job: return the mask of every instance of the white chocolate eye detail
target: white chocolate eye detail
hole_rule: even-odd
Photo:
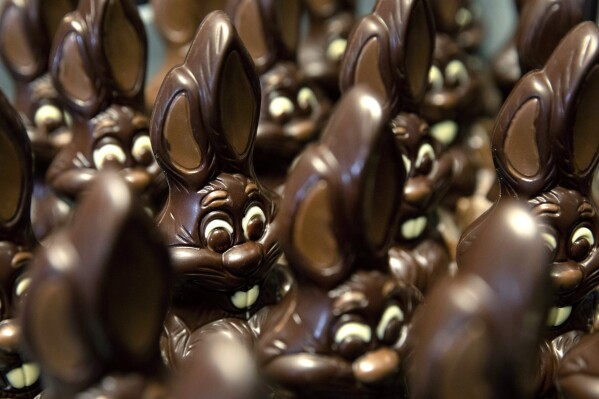
[[[36,126],[40,126],[45,124],[50,125],[54,125],[62,123],[63,119],[63,114],[61,110],[55,106],[50,104],[46,104],[38,108],[34,116],[34,122]]]
[[[345,53],[347,45],[347,39],[341,38],[337,38],[330,43],[327,48],[326,53],[328,59],[335,62],[340,61],[343,57]]]
[[[571,242],[572,244],[576,242],[578,240],[582,238],[586,239],[589,243],[591,246],[595,244],[593,233],[586,227],[579,227],[574,233],[572,237]]]
[[[307,110],[316,108],[318,104],[315,94],[312,89],[308,88],[309,87],[304,87],[299,91],[297,99],[298,100],[298,104],[303,110]]]
[[[270,115],[274,118],[278,118],[291,115],[295,109],[293,102],[289,98],[282,96],[280,96],[275,98],[270,102],[269,107],[269,111]]]
[[[218,229],[223,229],[229,233],[229,235],[233,235],[233,228],[230,223],[224,220],[220,219],[215,219],[211,221],[210,221],[205,228],[204,233],[205,237],[208,238],[212,232]]]
[[[372,337],[372,333],[370,327],[364,324],[355,322],[348,322],[340,327],[335,336],[335,343],[339,345],[344,341],[350,337],[359,339],[361,341],[366,343],[370,342]]]
[[[445,70],[445,77],[448,84],[454,86],[458,86],[467,83],[469,79],[469,75],[467,70],[465,66],[461,61],[457,60],[452,60],[447,66]]]
[[[431,67],[429,71],[429,78],[430,90],[433,92],[438,92],[442,90],[444,85],[444,81],[443,76],[441,72],[438,67],[433,65]]]
[[[541,238],[542,238],[544,242],[551,251],[554,251],[557,247],[557,241],[555,237],[551,234],[547,233],[543,232],[545,233],[541,233]]]
[[[384,337],[385,331],[391,322],[395,320],[399,322],[404,322],[404,314],[401,310],[397,305],[392,305],[387,308],[384,313],[379,324],[376,330],[377,336],[381,341]]]
[[[435,161],[435,153],[433,148],[429,143],[425,143],[420,147],[416,161],[416,167],[419,168],[422,164],[424,160],[427,155],[431,161]]]
[[[124,164],[126,161],[126,157],[125,153],[122,148],[118,145],[113,143],[107,143],[96,149],[93,154],[93,159],[97,169],[102,169],[107,161],[110,160],[116,161],[121,164]]]
[[[404,154],[402,154],[402,158],[406,171],[406,175],[409,175],[411,167],[411,160]]]
[[[265,214],[261,208],[257,206],[253,206],[247,211],[242,220],[242,225],[244,236],[247,240],[256,239],[256,237],[254,237],[254,233],[259,234],[258,238],[262,236],[266,220]],[[261,227],[257,226],[255,227],[261,231],[254,232],[249,230],[252,226],[248,224],[254,219],[258,219],[261,223]]]
[[[463,27],[467,26],[472,22],[473,18],[472,12],[466,8],[462,8],[457,11],[457,12],[455,16],[455,20],[457,24],[461,27]]]
[[[21,296],[28,288],[29,287],[31,282],[31,278],[30,277],[26,277],[26,278],[21,279],[18,283],[15,289],[15,292],[17,296]]]
[[[148,135],[144,134],[136,138],[133,145],[132,150],[132,154],[136,161],[141,162],[148,153],[153,157],[150,139]]]

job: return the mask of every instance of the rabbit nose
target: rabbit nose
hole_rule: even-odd
[[[150,176],[145,170],[137,169],[131,169],[129,170],[124,170],[124,178],[131,188],[138,193],[143,193],[147,189],[151,182]]]
[[[286,128],[286,133],[297,140],[302,142],[311,140],[316,132],[316,128],[315,123],[311,120],[302,120],[289,124]]]
[[[250,274],[258,268],[263,259],[264,255],[262,246],[250,241],[239,245],[234,246],[223,254],[223,259],[224,267],[233,274],[244,276]]]
[[[583,273],[576,262],[565,262],[561,263],[553,264],[550,271],[551,278],[554,288],[558,291],[565,291],[574,289],[580,285],[583,279]]]
[[[20,342],[21,332],[20,326],[16,323],[14,319],[7,319],[0,322],[0,351],[11,353],[15,353],[18,351]]]
[[[422,205],[426,203],[430,197],[432,192],[429,186],[423,182],[419,182],[415,183],[409,183],[406,185],[404,195],[405,201],[412,205]]]
[[[399,356],[394,350],[387,348],[381,348],[376,351],[367,353],[356,360],[353,364],[353,372],[356,379],[363,383],[375,383],[385,379],[397,371],[400,361]]]

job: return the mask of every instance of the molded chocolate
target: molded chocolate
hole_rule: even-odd
[[[292,397],[345,397],[374,398],[403,397],[404,391],[401,371],[407,354],[405,344],[411,325],[411,314],[422,298],[417,289],[394,278],[387,271],[387,252],[396,228],[405,177],[405,171],[387,125],[388,110],[383,109],[374,92],[363,87],[357,87],[344,95],[328,124],[319,143],[311,145],[302,154],[287,181],[276,226],[285,256],[297,282],[279,304],[271,310],[263,327],[257,349],[257,357],[262,375]]]
[[[500,203],[507,198],[518,198],[527,201],[541,232],[549,254],[549,267],[554,293],[548,326],[544,332],[545,338],[554,341],[572,330],[591,331],[594,314],[594,294],[599,268],[596,234],[599,223],[597,204],[591,194],[591,184],[599,157],[599,141],[593,133],[594,111],[599,104],[597,94],[597,74],[599,62],[599,30],[594,23],[587,22],[579,25],[566,36],[549,59],[544,69],[532,72],[523,78],[510,95],[498,117],[492,139],[494,159],[501,187]],[[488,215],[483,215],[463,236],[458,249],[458,259],[473,249],[472,240],[479,234],[478,230],[487,223]],[[553,353],[558,363],[563,353]]]
[[[469,53],[473,53],[478,50],[483,40],[484,32],[480,15],[480,6],[469,0],[431,0],[431,5],[435,20],[436,31],[450,35],[458,43],[460,47]]]
[[[175,270],[174,302],[167,323],[167,339],[179,339],[173,331],[184,331],[184,344],[167,343],[178,349],[171,351],[179,357],[187,356],[189,334],[207,323],[227,317],[248,320],[263,306],[274,303],[278,289],[275,274],[270,272],[280,252],[271,224],[276,216],[276,208],[270,193],[262,189],[255,177],[252,160],[260,107],[260,86],[252,61],[226,14],[218,11],[209,14],[200,26],[184,63],[169,72],[158,95],[152,119],[151,139],[156,158],[164,172],[169,185],[168,200],[158,219],[159,227],[166,237]]]

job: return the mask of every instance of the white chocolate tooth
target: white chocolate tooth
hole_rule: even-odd
[[[570,315],[572,310],[572,306],[565,307],[555,307],[551,308],[548,315],[547,324],[549,326],[555,327],[560,326],[566,322]]]
[[[430,128],[430,132],[432,136],[445,145],[451,144],[454,140],[457,135],[458,130],[458,126],[456,122],[449,120],[441,122],[434,125]]]
[[[259,294],[259,287],[260,286],[256,285],[249,290],[251,291],[248,291],[247,300],[247,306],[248,308],[255,304],[258,298]]]
[[[402,224],[401,229],[403,237],[407,239],[412,239],[416,238],[421,235],[425,228],[427,223],[426,217],[422,216],[417,218],[408,220]]]
[[[39,366],[35,363],[28,363],[23,365],[23,368],[22,366],[25,382],[25,386],[30,386],[36,383],[40,375],[40,370]]]
[[[7,373],[6,376],[10,385],[15,388],[20,389],[21,389],[26,386],[25,385],[25,378],[24,373],[22,368],[16,368]]]

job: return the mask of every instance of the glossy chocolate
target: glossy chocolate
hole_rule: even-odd
[[[415,399],[456,398],[532,398],[536,372],[538,344],[548,309],[550,292],[549,274],[546,268],[546,256],[540,230],[525,203],[505,200],[495,211],[473,243],[472,251],[459,260],[457,276],[446,278],[435,287],[427,298],[426,307],[421,307],[415,316],[413,357],[410,363],[410,379],[411,397]]]
[[[160,199],[160,193],[165,187],[162,175],[152,156],[149,135],[149,119],[145,112],[143,95],[147,50],[145,31],[136,7],[129,0],[82,0],[76,11],[65,17],[58,29],[52,53],[51,75],[61,99],[73,118],[73,140],[56,156],[47,174],[50,185],[65,198],[71,201],[75,200],[94,178],[99,170],[108,168],[118,170],[138,193],[145,195],[147,206],[154,206]]]
[[[152,221],[122,177],[114,173],[101,173],[76,211],[71,224],[51,237],[50,244],[36,254],[33,265],[30,289],[23,305],[23,329],[29,350],[41,364],[48,397],[72,397],[77,393],[87,390],[104,394],[110,398],[122,397],[123,392],[134,392],[137,397],[152,397],[142,394],[140,376],[129,376],[128,373],[139,372],[159,378],[162,366],[158,343],[168,302],[171,272],[168,253]],[[112,373],[115,377],[109,382]]]
[[[263,183],[270,188],[276,188],[282,184],[292,162],[306,144],[317,138],[330,112],[330,103],[320,88],[305,75],[297,64],[297,51],[300,33],[300,21],[302,5],[300,0],[269,0],[265,1],[243,0],[230,0],[227,6],[227,11],[251,57],[259,74],[262,91],[260,118],[258,126],[254,163],[258,175]]]
[[[599,276],[599,261],[596,236],[599,223],[596,200],[591,196],[591,186],[599,156],[599,140],[594,133],[594,114],[599,101],[597,94],[599,57],[599,29],[591,22],[579,25],[568,34],[556,49],[543,69],[530,73],[515,87],[498,117],[492,139],[494,159],[501,187],[500,203],[507,198],[518,198],[527,201],[542,234],[550,261],[548,265],[554,290],[551,310],[544,336],[553,343],[571,331],[577,330],[587,333],[593,328],[595,291]],[[483,215],[463,236],[458,249],[458,258],[473,249],[472,241],[487,222],[488,215]],[[552,352],[557,364],[564,352]],[[488,214],[493,214],[497,204]]]
[[[387,272],[387,252],[396,228],[405,177],[405,171],[387,124],[388,112],[382,108],[373,92],[359,86],[345,94],[331,118],[319,143],[309,146],[299,159],[286,184],[276,227],[285,256],[297,282],[279,304],[272,309],[263,327],[257,349],[257,356],[261,372],[269,381],[291,397],[372,398],[403,397],[405,391],[401,372],[407,353],[405,343],[411,327],[411,315],[422,297],[417,289],[394,278]]]
[[[431,5],[435,20],[435,25],[437,31],[451,36],[462,49],[469,53],[475,53],[479,48],[483,40],[484,34],[484,30],[480,13],[480,5],[471,0],[430,0]]]
[[[260,86],[252,61],[226,14],[218,11],[209,14],[200,27],[184,63],[170,72],[160,90],[152,119],[151,139],[156,158],[165,173],[169,186],[168,200],[158,219],[159,227],[166,237],[175,271],[174,301],[167,323],[167,336],[176,339],[179,326],[187,330],[185,340],[189,339],[189,333],[212,321],[228,317],[248,320],[262,307],[275,301],[278,288],[271,269],[280,252],[271,224],[276,216],[276,208],[270,193],[264,190],[256,180],[252,160],[260,107]],[[182,358],[188,351],[186,344],[173,352]]]
[[[31,281],[28,272],[30,259],[37,243],[33,235],[30,219],[30,211],[33,182],[33,164],[31,146],[24,126],[17,113],[1,92],[0,94],[0,320],[0,396],[8,398],[32,399],[40,393],[39,368],[32,360],[21,353],[21,324],[18,320],[22,300],[26,293]]]

